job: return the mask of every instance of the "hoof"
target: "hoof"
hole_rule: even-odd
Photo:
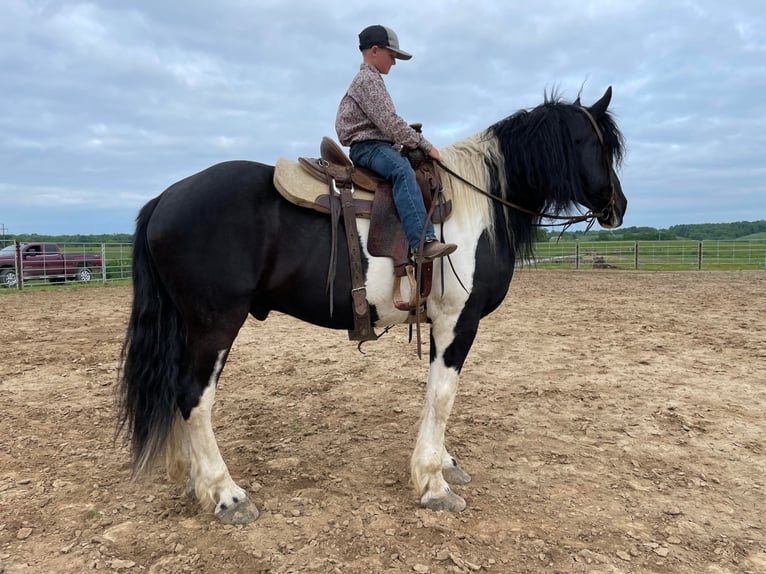
[[[223,509],[217,509],[215,515],[222,523],[226,524],[241,525],[248,524],[256,520],[259,516],[259,512],[256,506],[247,498]]]
[[[448,490],[445,496],[436,498],[430,498],[426,500],[421,499],[421,507],[436,511],[462,512],[467,506],[466,502],[463,498]]]
[[[471,482],[471,476],[461,468],[453,458],[453,465],[443,468],[442,471],[443,476],[446,482],[455,485],[464,485]]]

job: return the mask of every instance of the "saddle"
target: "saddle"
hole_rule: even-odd
[[[320,145],[320,158],[299,158],[297,163],[280,158],[275,167],[274,183],[279,192],[292,203],[331,215],[333,230],[333,254],[328,275],[328,290],[332,289],[335,260],[336,232],[340,215],[343,215],[351,268],[354,330],[349,332],[350,340],[365,341],[378,339],[372,328],[361,261],[361,246],[357,232],[356,217],[371,219],[366,250],[375,257],[388,257],[393,260],[395,276],[393,302],[396,308],[409,312],[408,323],[419,323],[425,320],[425,301],[430,293],[433,267],[431,262],[416,266],[409,255],[409,245],[394,204],[391,183],[373,171],[353,165],[341,147],[330,138],[324,136]],[[427,210],[433,223],[443,223],[451,214],[451,201],[444,201],[439,173],[420,150],[402,150],[413,166]],[[409,298],[404,302],[401,291],[401,282],[406,276],[409,286]],[[412,126],[419,130],[418,124]],[[417,267],[421,268],[418,276]]]

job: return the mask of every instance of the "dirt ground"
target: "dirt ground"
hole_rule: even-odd
[[[448,446],[474,481],[455,490],[468,501],[468,509],[457,515],[420,510],[408,480],[409,459],[422,403],[427,360],[419,360],[403,326],[358,352],[343,332],[328,331],[276,314],[263,323],[250,319],[243,328],[222,377],[214,419],[218,440],[231,473],[262,511],[259,521],[249,526],[223,526],[189,499],[157,469],[147,482],[128,481],[128,452],[113,441],[116,365],[132,294],[125,286],[0,294],[0,573],[77,573],[94,571],[128,573],[374,573],[378,572],[613,573],[766,573],[766,451],[766,272],[565,272],[521,270],[503,306],[484,321],[465,368],[448,431]]]

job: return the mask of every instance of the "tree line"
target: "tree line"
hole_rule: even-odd
[[[6,235],[3,239],[10,241],[29,242],[33,243],[48,242],[59,243],[63,244],[70,243],[132,243],[132,234],[121,233],[115,234],[101,234],[87,235],[83,234],[69,235],[22,234],[14,234]]]
[[[546,241],[561,237],[561,240],[601,241],[636,241],[665,240],[694,240],[698,241],[711,240],[766,239],[766,220],[725,223],[691,224],[674,225],[666,229],[661,229],[650,227],[629,227],[612,230],[592,230],[587,233],[583,230],[569,231],[562,233],[555,230],[540,229],[539,240]]]
[[[561,232],[554,229],[540,228],[538,232],[538,241],[548,241],[559,237],[564,241],[571,240],[594,241],[638,241],[661,240],[679,240],[684,239],[700,241],[713,240],[766,239],[766,220],[727,223],[689,224],[676,225],[665,229],[649,227],[629,227],[612,230],[592,230],[587,233],[583,230]],[[117,233],[90,235],[81,234],[73,235],[59,235],[27,234],[7,235],[2,238],[8,241],[74,243],[132,243],[132,234]]]

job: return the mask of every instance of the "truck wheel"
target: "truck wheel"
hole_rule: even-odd
[[[0,284],[4,287],[12,288],[17,286],[18,280],[17,275],[14,269],[5,269],[0,272]]]
[[[91,270],[86,266],[78,267],[76,275],[76,280],[82,283],[89,283],[92,279],[92,274]]]

